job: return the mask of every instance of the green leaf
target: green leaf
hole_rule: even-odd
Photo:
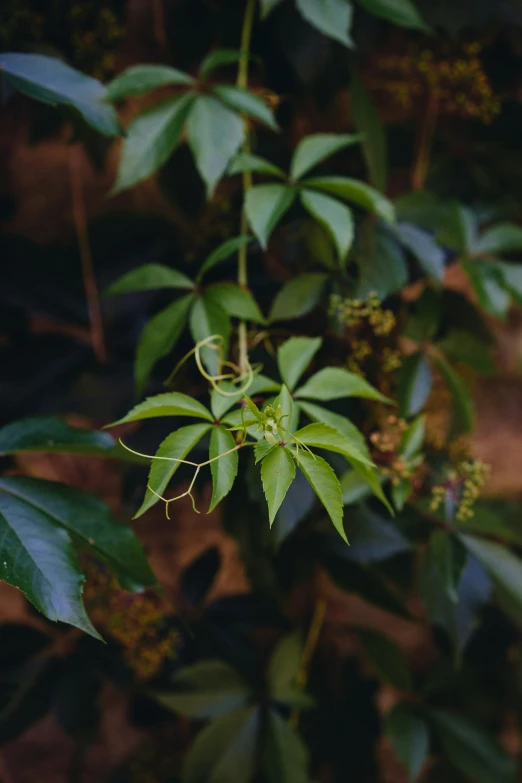
[[[177,69],[164,65],[145,64],[132,66],[128,68],[107,84],[107,99],[113,102],[129,97],[141,95],[163,86],[172,85],[191,85],[195,82],[191,76]]]
[[[162,495],[174,475],[181,465],[179,461],[184,459],[207,432],[210,428],[210,424],[204,423],[198,423],[179,428],[164,439],[156,453],[156,459],[152,459],[144,500],[135,515],[135,519],[141,516],[159,501],[158,495]]]
[[[200,76],[205,77],[209,75],[212,71],[221,66],[232,64],[239,61],[244,58],[248,58],[248,54],[244,53],[236,49],[214,49],[203,60],[199,68],[199,72]]]
[[[379,392],[362,377],[343,368],[335,367],[327,367],[320,370],[295,392],[295,398],[305,397],[325,401],[349,397],[358,397],[386,402],[391,401]]]
[[[208,199],[212,196],[218,182],[226,170],[232,157],[236,154],[244,139],[244,125],[240,116],[226,107],[219,101],[209,95],[199,95],[192,104],[187,123],[187,130],[188,142],[194,156],[197,168],[206,185]]]
[[[245,197],[244,208],[251,228],[263,248],[266,249],[270,236],[275,228],[292,204],[295,198],[295,191],[287,186],[280,184],[261,184],[249,188]]]
[[[407,418],[418,414],[426,402],[431,392],[432,386],[432,375],[430,366],[423,352],[417,352],[407,357],[403,360],[399,376],[397,392],[397,398],[399,403],[401,416]]]
[[[186,756],[183,773],[183,783],[227,783],[232,780],[236,783],[252,783],[257,766],[259,736],[260,732],[260,717],[256,707],[248,707],[220,716],[200,731]]]
[[[343,539],[348,543],[343,524],[343,508],[341,488],[335,473],[325,460],[318,456],[300,450],[299,455],[298,465],[326,510],[331,519],[334,526]]]
[[[358,74],[354,73],[351,80],[350,89],[350,103],[355,126],[361,135],[361,144],[368,168],[371,184],[380,191],[385,191],[388,177],[388,156],[386,135],[383,124],[380,118],[378,109],[371,95],[366,89]]]
[[[504,590],[518,606],[522,605],[522,561],[504,546],[478,537],[467,535],[460,535],[460,539],[468,551],[475,556],[488,573],[492,580]]]
[[[403,602],[389,586],[378,571],[370,567],[351,562],[346,557],[334,556],[330,555],[324,558],[325,567],[336,584],[347,593],[354,593],[373,605],[385,611],[407,619],[409,616]],[[345,546],[342,551],[349,551]]]
[[[411,480],[401,477],[396,482],[391,484],[391,493],[393,505],[397,511],[402,511],[406,503],[412,492],[413,486]]]
[[[269,710],[267,717],[267,725],[263,755],[263,764],[269,783],[308,783],[308,750],[297,731],[274,710]]]
[[[428,29],[427,25],[423,21],[415,6],[411,0],[358,0],[359,4],[370,13],[397,25],[409,28],[424,30]]]
[[[111,425],[112,426],[132,421],[139,421],[151,418],[170,416],[188,416],[206,419],[212,422],[213,418],[209,411],[200,403],[191,397],[182,393],[176,392],[170,392],[150,397],[137,405],[126,415]]]
[[[190,294],[175,301],[148,321],[143,329],[138,342],[135,366],[135,380],[138,396],[143,393],[153,367],[160,358],[167,355],[173,350],[183,331],[194,297]]]
[[[96,552],[127,581],[126,587],[132,583],[132,590],[139,590],[156,583],[140,543],[130,528],[118,522],[106,504],[89,494],[56,482],[18,476],[8,476],[0,479],[0,489],[16,497],[27,506],[28,515],[35,509],[55,524],[65,529],[72,537],[74,542]]]
[[[400,223],[395,227],[396,234],[401,244],[411,252],[427,275],[438,282],[442,281],[445,271],[445,252],[431,235],[414,225],[406,223]]]
[[[295,476],[296,471],[294,461],[288,448],[279,446],[269,452],[262,461],[261,466],[261,475],[265,497],[268,505],[270,526],[272,525],[276,514]]]
[[[252,695],[247,684],[234,668],[225,662],[218,660],[204,660],[185,667],[172,678],[170,683],[173,690],[159,692],[154,691],[149,694],[163,706],[172,711],[192,718],[203,719],[213,718],[241,707],[245,707],[250,700]]]
[[[254,396],[258,394],[269,392],[279,392],[281,384],[274,381],[270,378],[259,373],[254,375],[252,381],[246,390],[245,387],[245,381],[240,382],[236,385],[229,382],[223,382],[219,384],[219,388],[227,392],[227,396],[214,389],[211,393],[211,409],[214,416],[218,420],[234,405],[241,399],[246,391]],[[231,395],[231,393],[238,389],[237,394]]]
[[[412,690],[411,674],[407,662],[401,649],[388,637],[374,630],[359,628],[357,634],[367,654],[378,677],[384,681],[389,683],[400,690],[407,691]]]
[[[323,338],[292,337],[279,346],[277,353],[277,359],[279,371],[284,382],[290,391],[292,391],[306,369],[321,346]]]
[[[109,434],[72,426],[54,417],[35,417],[13,422],[0,428],[0,455],[24,452],[64,453],[73,454],[81,454],[105,457],[112,456],[117,447],[115,441]]]
[[[246,245],[251,241],[250,237],[245,235],[232,238],[227,240],[221,244],[207,257],[201,266],[197,278],[199,280],[212,268],[229,258],[234,253]]]
[[[279,447],[269,443],[264,437],[255,444],[254,448],[255,464],[257,464],[266,457],[269,452],[273,449]]]
[[[381,227],[367,220],[363,225],[358,235],[358,240],[355,250],[355,259],[359,268],[359,279],[356,291],[358,298],[365,299],[372,293],[383,299],[405,287],[408,281],[408,269],[406,257],[401,247],[392,235]]]
[[[261,6],[261,16],[264,20],[272,10],[280,4],[282,0],[260,0]]]
[[[418,454],[424,444],[425,432],[425,416],[418,416],[415,420],[411,422],[402,437],[399,445],[398,452],[402,457],[408,460]]]
[[[356,472],[360,475],[369,486],[372,492],[386,507],[392,516],[394,515],[394,510],[383,491],[381,484],[382,483],[382,479],[377,473],[374,468],[372,468],[363,463],[352,461],[352,466]]]
[[[264,317],[251,293],[234,283],[223,282],[214,284],[208,287],[205,292],[205,301],[213,301],[217,304],[230,316],[246,320],[250,320],[261,324],[265,322]]]
[[[458,602],[452,601],[447,593],[439,570],[432,561],[430,557],[425,557],[420,570],[420,593],[427,612],[430,623],[443,629],[451,640],[459,657],[476,627],[479,615],[485,603],[490,600],[492,589],[492,584],[487,573],[477,559],[470,555],[463,571],[458,590]]]
[[[233,175],[245,172],[255,172],[269,175],[286,180],[286,175],[284,171],[274,164],[261,157],[245,152],[239,152],[232,162],[228,170],[228,175]]]
[[[92,625],[85,611],[82,600],[82,586],[84,578],[69,536],[66,531],[56,527],[48,516],[14,497],[0,493],[0,538],[1,542],[0,579],[21,590],[29,601],[50,620],[70,624],[97,638],[101,638]]]
[[[359,451],[363,453],[368,460],[369,454],[367,444],[363,435],[351,421],[342,415],[333,412],[321,406],[308,402],[298,401],[299,408],[314,422],[321,422],[335,429],[345,437],[352,441],[357,447]]]
[[[443,311],[443,297],[441,289],[435,289],[430,287],[426,287],[418,299],[414,302],[412,310],[409,314],[404,330],[404,336],[413,341],[421,344],[428,341],[432,341],[440,328]]]
[[[269,695],[270,699],[281,704],[301,708],[307,708],[313,704],[313,700],[297,685],[297,677],[302,667],[304,650],[304,645],[301,633],[297,631],[293,631],[282,637],[276,644],[269,661],[267,675]]]
[[[453,361],[466,364],[477,372],[483,375],[488,376],[494,375],[496,371],[495,364],[491,356],[490,347],[484,340],[468,331],[457,329],[452,329],[445,338],[437,343],[437,347],[441,350],[446,357]]]
[[[268,319],[270,323],[280,320],[287,320],[301,317],[312,311],[318,304],[322,297],[327,279],[327,275],[320,273],[306,273],[290,279],[278,293],[274,299]]]
[[[403,765],[407,773],[409,783],[416,783],[429,751],[430,744],[428,727],[425,721],[407,704],[397,704],[386,716],[384,721],[385,733],[397,757]]]
[[[352,469],[343,474],[340,479],[340,483],[342,492],[343,504],[350,505],[358,503],[371,495],[371,490],[365,478],[356,470]]]
[[[395,223],[395,210],[392,202],[374,188],[360,180],[337,176],[315,178],[303,181],[301,184],[305,187],[326,192],[338,198],[347,200],[376,215],[386,222]]]
[[[500,223],[486,230],[479,239],[476,245],[476,253],[482,253],[499,254],[522,250],[522,228],[518,225],[507,223]]]
[[[346,256],[353,243],[354,233],[353,217],[350,210],[336,200],[317,192],[305,189],[300,192],[301,201],[306,210],[323,226],[330,235],[334,243],[338,253],[340,264],[344,269]]]
[[[298,425],[298,412],[296,409],[293,398],[287,387],[283,384],[278,395],[274,400],[273,405],[276,409],[281,405],[283,412],[281,422],[283,427],[290,432],[294,431]]]
[[[212,462],[210,466],[213,485],[213,491],[208,513],[210,513],[216,506],[230,491],[234,483],[238,470],[238,452],[234,451]],[[212,459],[234,448],[236,445],[234,438],[224,427],[214,427],[211,433],[209,454],[209,458]]]
[[[231,108],[237,112],[257,120],[264,125],[275,131],[279,130],[278,126],[272,111],[262,99],[253,93],[245,89],[236,86],[226,85],[213,85],[211,89],[212,93]]]
[[[322,33],[350,48],[354,46],[350,33],[353,11],[352,3],[348,0],[296,0],[296,5],[303,18]]]
[[[458,589],[467,558],[466,550],[461,542],[443,529],[437,529],[431,534],[429,542],[428,555],[433,566],[438,570],[441,582],[450,599],[456,603],[458,599]]]
[[[507,755],[496,742],[494,738],[465,718],[453,712],[440,710],[433,710],[431,715],[436,727],[442,746],[444,754],[455,767],[467,778],[474,783],[514,783],[517,777],[515,760]]]
[[[118,117],[113,107],[106,102],[107,92],[104,86],[97,80],[83,74],[56,58],[37,54],[3,53],[0,57],[0,72],[13,87],[29,97],[47,104],[70,106],[77,110],[88,124],[103,135],[110,136],[120,135],[121,129]]]
[[[439,242],[457,251],[463,255],[471,255],[475,252],[479,239],[479,226],[477,217],[472,210],[457,203],[453,203],[446,210],[445,218],[442,229],[439,233],[438,238]]]
[[[500,319],[505,319],[510,306],[510,292],[506,290],[501,268],[493,264],[472,260],[468,261],[462,260],[461,265],[468,277],[481,307],[489,313]]]
[[[197,297],[190,313],[190,328],[193,339],[196,344],[214,335],[221,335],[221,358],[225,359],[227,355],[229,338],[231,329],[230,318],[221,305],[205,293],[203,296]],[[209,346],[203,346],[200,351],[201,358],[209,373],[213,376],[219,375],[220,369],[220,352]],[[218,345],[217,341],[213,341],[213,345]]]
[[[453,416],[451,429],[453,437],[471,431],[474,425],[474,410],[473,401],[469,389],[464,381],[444,358],[440,356],[433,356],[433,361],[445,384],[450,392],[453,404],[452,409]]]
[[[364,564],[381,562],[398,554],[411,551],[412,544],[389,518],[382,515],[363,503],[356,508],[352,509],[349,520],[351,544],[350,548],[345,547],[337,541],[339,555],[349,560]]]
[[[301,177],[324,160],[332,155],[349,146],[360,141],[360,136],[357,134],[342,134],[320,133],[307,136],[299,142],[293,154],[290,170],[290,177],[293,182],[300,180]],[[347,0],[337,0],[337,2],[341,2],[348,8]]]
[[[313,448],[321,448],[341,454],[347,458],[351,463],[354,460],[372,466],[371,460],[359,449],[357,444],[346,437],[337,430],[324,423],[320,422],[310,424],[293,433],[300,443]]]
[[[519,307],[522,307],[522,265],[518,264],[501,262],[497,265],[502,275],[504,285],[508,290]]]
[[[140,113],[131,121],[124,141],[116,181],[111,193],[118,193],[132,186],[155,173],[169,158],[181,139],[183,129],[194,99],[194,95],[189,94],[182,96],[176,96],[163,101]]]
[[[105,295],[113,295],[139,291],[144,291],[158,289],[186,289],[190,290],[194,288],[194,283],[185,275],[177,270],[171,268],[164,265],[150,263],[132,270],[117,280],[106,290]]]

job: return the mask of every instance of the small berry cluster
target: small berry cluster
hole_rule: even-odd
[[[376,336],[388,336],[393,329],[396,323],[395,317],[391,310],[383,310],[381,301],[375,292],[371,292],[366,300],[346,298],[334,293],[330,299],[329,315],[336,319],[338,323],[348,328],[360,327],[367,322]]]
[[[473,516],[473,507],[480,494],[491,468],[480,460],[468,459],[458,463],[455,467],[448,470],[447,475],[447,480],[432,487],[430,510],[436,513],[449,494],[457,502],[455,514],[456,521],[464,522]]]
[[[179,644],[179,634],[175,629],[167,627],[168,607],[158,594],[152,591],[146,591],[140,594],[129,593],[119,588],[115,579],[102,565],[89,559],[85,561],[85,569],[88,577],[85,585],[84,598],[90,616],[95,626],[122,646],[124,660],[139,680],[147,680],[157,674],[167,660],[175,657]]]

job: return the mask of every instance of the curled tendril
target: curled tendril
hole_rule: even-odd
[[[178,362],[166,383],[169,384],[186,361],[193,355],[201,375],[207,380],[218,394],[225,397],[235,397],[246,393],[253,383],[255,371],[247,357],[246,373],[241,371],[237,365],[222,358],[223,352],[223,336],[219,334],[214,334],[200,341]],[[220,372],[216,375],[211,375],[206,371],[201,358],[201,351],[204,347],[218,352],[218,367],[220,371],[227,366],[234,372],[228,373]],[[245,380],[244,385],[233,391],[226,391],[219,386],[219,382],[226,381],[236,383]]]

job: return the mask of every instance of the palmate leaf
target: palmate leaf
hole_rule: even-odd
[[[118,117],[113,107],[106,102],[107,92],[104,86],[97,80],[83,74],[56,58],[38,54],[5,53],[0,55],[0,72],[12,86],[29,97],[47,104],[70,106],[77,110],[91,127],[102,134],[109,136],[120,136],[121,128]]]
[[[18,476],[5,476],[0,479],[0,490],[15,496],[26,504],[30,510],[34,509],[44,514],[57,525],[63,528],[82,546],[98,553],[116,571],[119,578],[125,581],[125,587],[139,590],[156,583],[140,543],[130,528],[118,522],[106,504],[89,494],[56,482]]]
[[[276,514],[295,476],[295,464],[289,449],[281,446],[277,446],[268,453],[261,462],[261,475],[264,493],[268,504],[270,525],[272,525]]]
[[[271,701],[288,706],[306,709],[314,705],[314,700],[297,684],[297,676],[302,666],[304,650],[304,643],[301,633],[294,631],[283,636],[276,644],[269,661],[267,674],[269,695]]]
[[[124,423],[166,416],[187,416],[206,419],[211,422],[213,421],[212,414],[200,403],[188,395],[178,392],[170,392],[150,397],[137,405],[128,413],[123,417],[112,424],[111,426]]]
[[[299,400],[298,407],[313,422],[323,423],[336,430],[355,445],[362,454],[370,461],[369,451],[364,436],[350,420],[321,406],[305,401]]]
[[[34,452],[80,454],[104,457],[119,456],[118,446],[110,434],[72,426],[54,417],[35,417],[13,422],[0,429],[0,455],[24,452]]]
[[[70,538],[66,531],[57,527],[48,516],[15,497],[0,493],[0,579],[21,590],[31,603],[50,620],[68,623],[95,637],[100,638],[87,616],[81,597],[84,579]]]
[[[215,266],[225,261],[234,253],[246,245],[251,241],[251,237],[244,235],[229,239],[218,246],[204,261],[200,268],[197,278],[199,280],[211,269]]]
[[[228,344],[231,328],[231,322],[228,314],[217,300],[206,293],[196,298],[190,314],[190,328],[193,339],[196,344],[215,335],[220,335],[222,339],[219,345],[217,341],[213,341],[211,345],[201,346],[200,353],[202,361],[209,373],[213,376],[218,375],[220,367],[220,354],[222,359],[227,356]],[[216,350],[217,346],[221,350]]]
[[[194,301],[194,295],[189,294],[176,300],[163,310],[158,313],[147,322],[141,333],[137,348],[134,371],[137,394],[141,395],[145,389],[152,370],[157,361],[166,356],[173,350],[185,327],[189,313]]]
[[[353,243],[354,237],[354,226],[353,217],[350,209],[331,197],[311,190],[303,189],[300,194],[301,202],[306,210],[310,213],[312,217],[320,223],[330,235],[336,248],[341,266],[344,267],[346,257]]]
[[[198,95],[191,106],[187,122],[187,130],[188,142],[194,156],[197,169],[206,185],[207,197],[211,197],[219,180],[224,173],[230,161],[239,149],[244,138],[244,125],[242,119],[236,112],[229,109],[220,101],[208,95]]]
[[[273,231],[292,204],[296,195],[295,191],[287,185],[279,184],[261,184],[249,188],[245,197],[245,212],[253,232],[265,250],[269,239]]]
[[[185,761],[183,776],[184,783],[224,783],[229,780],[238,783],[251,783],[255,774],[260,727],[260,717],[257,707],[248,707],[239,709],[219,717],[201,730],[191,747]]]
[[[284,171],[274,164],[267,160],[259,156],[245,152],[240,152],[234,159],[230,166],[228,171],[229,175],[239,174],[245,172],[253,172],[270,175],[280,179],[286,180],[287,176]]]
[[[185,275],[177,270],[164,265],[151,263],[142,266],[132,270],[117,280],[105,291],[105,295],[113,295],[126,293],[159,289],[185,289],[190,290],[194,288],[194,282]]]
[[[360,180],[337,176],[329,177],[319,177],[302,181],[304,187],[327,193],[340,199],[355,203],[362,208],[376,215],[386,222],[395,223],[395,210],[392,202],[371,186]]]
[[[205,660],[183,668],[170,682],[172,690],[151,693],[154,699],[169,710],[192,718],[203,719],[209,719],[246,705],[252,696],[249,686],[233,667],[221,660]]]
[[[114,102],[133,96],[141,95],[163,86],[172,85],[191,85],[195,82],[191,76],[170,66],[145,64],[132,66],[114,78],[107,86],[107,99]]]
[[[183,460],[207,432],[211,425],[206,423],[198,423],[179,428],[168,436],[160,445],[156,454],[157,459],[152,460],[145,497],[141,506],[135,515],[135,519],[139,517],[159,501],[158,495],[163,495],[168,484],[181,465],[177,460]]]
[[[407,357],[403,362],[400,370],[397,393],[401,416],[408,418],[419,413],[430,395],[432,387],[432,374],[430,366],[424,353],[419,351]]]
[[[159,103],[139,114],[130,123],[123,146],[117,177],[112,193],[117,193],[132,186],[155,173],[168,159],[181,139],[183,128],[194,100],[194,94],[188,94],[181,96],[175,96]]]
[[[408,783],[413,783],[417,780],[429,751],[429,731],[425,720],[418,715],[409,704],[399,704],[390,711],[386,716],[384,724],[386,735],[397,757],[402,763],[408,775]]]
[[[327,158],[339,151],[351,145],[360,141],[360,136],[356,134],[343,134],[321,133],[307,136],[298,143],[293,155],[290,170],[290,177],[292,181],[297,181],[310,170]],[[339,1],[346,5],[346,0]]]
[[[316,373],[301,387],[295,393],[295,398],[310,398],[324,401],[350,397],[358,397],[385,402],[392,402],[379,392],[364,379],[358,375],[342,368],[336,367],[326,367]]]
[[[412,0],[358,0],[359,4],[370,13],[386,20],[394,24],[408,28],[424,30],[429,29],[422,19]]]
[[[217,96],[221,101],[240,113],[257,120],[271,129],[276,131],[279,129],[277,123],[271,110],[262,99],[253,93],[245,89],[236,86],[228,85],[216,85],[211,88],[213,94]]]
[[[296,5],[303,18],[326,36],[338,41],[348,47],[354,46],[350,33],[353,11],[353,7],[350,0],[296,0]]]
[[[385,191],[388,177],[388,155],[386,134],[376,105],[371,95],[366,89],[358,73],[353,73],[350,88],[350,101],[353,118],[357,130],[361,135],[361,144],[368,168],[371,184],[381,191]]]
[[[270,710],[267,717],[267,727],[263,752],[263,765],[266,771],[267,778],[272,783],[308,783],[308,749],[295,728],[286,721],[274,710]]]
[[[273,301],[272,307],[268,318],[269,322],[299,318],[313,310],[321,300],[327,280],[327,275],[320,273],[304,273],[288,281],[278,293]]]
[[[292,337],[278,347],[277,358],[279,371],[284,382],[290,391],[292,392],[304,372],[321,346],[323,338]]]
[[[336,529],[344,540],[348,543],[343,524],[343,507],[341,487],[335,473],[325,460],[318,456],[305,452],[301,449],[299,453],[298,465],[328,513]]]
[[[294,435],[298,442],[313,448],[321,448],[341,454],[349,460],[373,466],[371,460],[363,452],[359,450],[358,445],[332,427],[322,422],[310,424],[296,431]]]
[[[229,431],[220,426],[212,429],[210,441],[209,458],[214,460],[210,465],[213,485],[213,490],[210,505],[208,512],[210,513],[216,506],[231,490],[238,472],[238,451],[232,451],[216,460],[217,456],[222,455],[236,446],[235,440]]]
[[[214,284],[208,287],[205,292],[205,299],[208,301],[213,301],[217,304],[230,316],[263,324],[265,319],[254,298],[250,293],[234,283],[223,282]]]

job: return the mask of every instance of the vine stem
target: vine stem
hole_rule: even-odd
[[[247,0],[241,35],[240,54],[236,85],[246,90],[248,86],[248,70],[250,49],[253,25],[255,13],[256,0]],[[239,349],[239,366],[242,374],[248,371],[248,352],[246,322],[241,320],[238,327]],[[238,249],[238,285],[246,290],[248,283],[247,260],[247,249],[245,245]],[[252,183],[251,172],[244,172],[242,176],[243,200]],[[240,235],[247,234],[248,228],[247,218],[243,202],[240,225]],[[249,152],[250,147],[246,119],[245,124],[245,140],[243,144],[243,152]]]
[[[79,248],[84,288],[87,303],[92,347],[98,363],[103,364],[107,362],[107,355],[99,295],[93,267],[91,250],[89,241],[83,182],[82,161],[81,148],[77,145],[70,147],[69,160],[69,166],[73,219]]]

